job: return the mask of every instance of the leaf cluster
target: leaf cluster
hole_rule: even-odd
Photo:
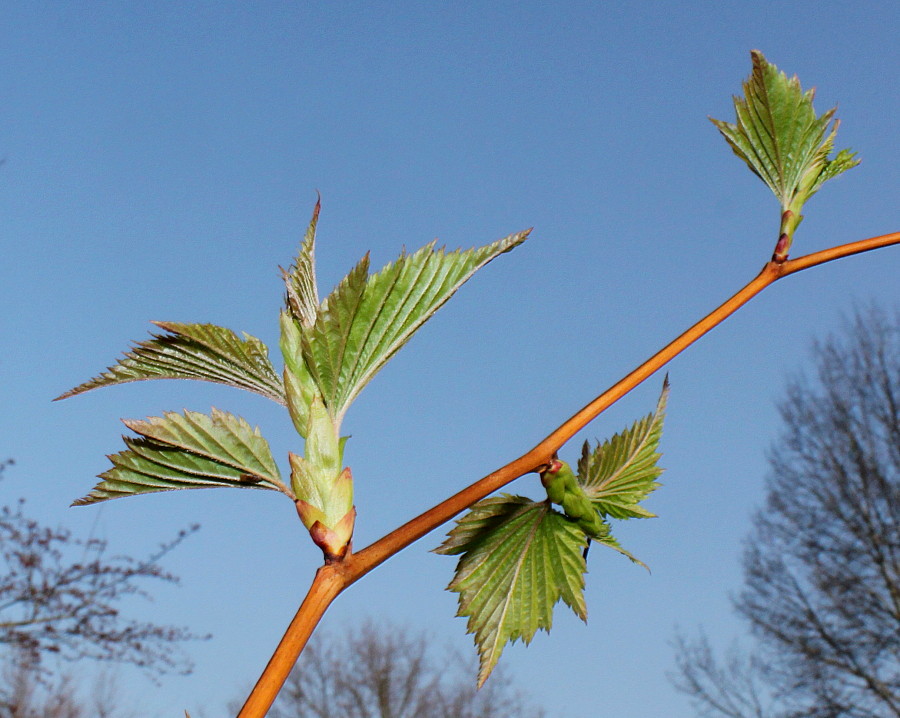
[[[620,546],[612,534],[608,519],[648,518],[654,515],[639,505],[659,484],[658,448],[668,393],[667,380],[655,412],[593,449],[585,442],[576,478],[577,488],[589,501],[602,530],[586,530],[584,519],[557,510],[551,505],[565,500],[545,481],[549,496],[544,502],[507,494],[482,500],[460,518],[436,553],[460,556],[449,590],[459,593],[458,615],[468,617],[467,631],[474,634],[480,660],[479,685],[483,684],[497,663],[505,644],[519,640],[529,644],[538,629],[551,630],[553,608],[561,599],[582,621],[588,618],[583,596],[587,549],[591,541],[611,547],[636,562],[641,563]]]
[[[736,120],[732,123],[710,118],[733,150],[772,191],[779,201],[783,213],[792,213],[782,219],[782,233],[788,234],[782,250],[785,257],[794,231],[802,218],[801,211],[806,201],[828,180],[859,164],[856,154],[845,148],[832,157],[834,142],[839,123],[834,119],[835,107],[818,116],[813,106],[814,88],[803,92],[798,77],[789,78],[773,64],[769,64],[761,52],[754,49],[751,53],[752,69],[750,77],[743,83],[744,97],[733,97]]]
[[[283,482],[267,442],[245,419],[214,409],[208,415],[190,411],[124,422],[138,436],[125,438],[126,450],[109,457],[113,465],[81,504],[147,492],[217,486],[254,487],[280,491],[293,500],[300,518],[330,564],[347,558],[356,514],[351,469],[343,465],[345,441],[339,431],[347,410],[369,381],[433,314],[482,266],[526,240],[528,230],[479,248],[448,252],[432,243],[371,273],[367,253],[324,299],[320,299],[316,275],[315,246],[320,206],[318,202],[295,260],[283,274],[286,293],[280,320],[283,371],[276,371],[261,340],[214,325],[154,322],[164,332],[134,346],[112,367],[60,397],[72,396],[97,387],[149,379],[201,379],[255,392],[286,407],[295,428],[304,441],[304,454],[290,453],[291,481]],[[507,642],[530,641],[538,629],[550,630],[554,606],[561,600],[585,621],[583,592],[589,544],[602,543],[640,563],[614,539],[611,521],[654,517],[642,504],[659,485],[659,444],[668,392],[667,380],[655,411],[602,443],[585,443],[576,472],[554,455],[540,476],[548,497],[543,502],[508,494],[482,500],[458,521],[436,552],[460,557],[449,589],[459,594],[459,615],[468,617],[468,631],[474,634],[480,660],[479,686],[487,679]],[[752,74],[743,85],[744,97],[734,97],[735,123],[712,120],[731,147],[770,188],[781,203],[781,231],[773,260],[785,261],[805,202],[827,181],[859,163],[852,151],[842,150],[832,157],[837,126],[833,108],[819,117],[813,108],[813,90],[803,91],[796,77],[790,79],[754,50]]]
[[[301,357],[333,421],[339,424],[349,406],[369,381],[412,336],[476,271],[497,256],[512,249],[527,238],[528,232],[518,233],[481,248],[448,252],[432,243],[409,255],[404,254],[374,274],[369,273],[368,253],[317,307],[313,308],[316,297],[314,270],[314,231],[307,234],[295,266],[286,275],[288,287],[287,305],[299,327]],[[294,355],[292,364],[298,365],[300,359]]]
[[[103,480],[76,506],[124,496],[176,489],[224,486],[264,488],[279,491],[295,501],[301,519],[327,556],[337,556],[348,547],[354,520],[352,476],[343,463],[344,438],[340,438],[340,425],[349,406],[378,371],[479,268],[526,240],[527,230],[480,248],[448,252],[432,243],[411,254],[405,254],[371,275],[367,254],[323,300],[319,299],[315,269],[315,246],[320,207],[318,202],[294,262],[283,274],[286,289],[285,306],[280,319],[284,371],[275,371],[265,344],[255,337],[211,324],[154,322],[163,332],[135,345],[115,365],[59,397],[64,398],[100,387],[151,379],[198,379],[232,386],[259,394],[285,406],[299,435],[305,439],[305,455],[291,454],[291,485],[283,482],[267,441],[242,418],[213,408],[210,415],[191,411],[124,422],[138,436],[125,438],[126,450],[110,456],[112,467],[99,476]]]

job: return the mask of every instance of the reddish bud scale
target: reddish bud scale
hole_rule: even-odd
[[[351,548],[351,540],[356,514],[355,507],[343,517],[333,529],[327,527],[319,521],[315,521],[309,529],[310,536],[315,544],[322,550],[327,563],[332,563],[342,560]]]

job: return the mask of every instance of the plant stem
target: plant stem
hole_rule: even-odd
[[[724,303],[576,413],[528,452],[462,490],[406,523],[357,553],[348,552],[343,561],[319,568],[309,591],[270,661],[237,718],[263,718],[266,714],[312,632],[334,598],[347,587],[386,560],[486,496],[527,473],[539,471],[568,440],[606,409],[665,365],[694,342],[723,321],[764,289],[782,277],[837,259],[883,247],[900,243],[900,231],[843,245],[782,262],[769,261],[755,278]]]
[[[340,564],[329,564],[318,568],[310,589],[261,676],[239,713],[237,718],[260,718],[266,715],[313,631],[324,613],[339,593],[349,584],[346,580],[345,572]]]
[[[418,516],[349,558],[351,576],[355,580],[407,546],[452,518],[460,512],[524,474],[537,471],[573,436],[606,409],[652,375],[697,340],[732,314],[747,302],[781,277],[837,259],[893,244],[900,243],[900,232],[842,245],[784,262],[769,261],[757,276],[737,293],[579,411],[528,452]]]

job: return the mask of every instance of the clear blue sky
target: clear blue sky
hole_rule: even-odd
[[[132,610],[216,636],[192,649],[197,671],[154,687],[134,671],[121,670],[122,687],[142,717],[218,716],[255,681],[305,591],[319,559],[289,503],[276,493],[226,490],[171,493],[69,510],[121,446],[119,417],[139,418],[173,409],[228,409],[261,426],[280,460],[298,443],[284,411],[260,398],[203,383],[154,382],[111,388],[53,405],[49,399],[100,371],[156,320],[217,323],[255,334],[275,349],[281,291],[276,266],[289,264],[320,189],[319,271],[322,288],[330,288],[367,249],[376,266],[438,237],[452,247],[478,245],[534,225],[532,240],[493,263],[468,284],[366,389],[345,420],[359,512],[355,545],[361,546],[524,451],[574,411],[749,280],[771,254],[778,222],[774,197],[731,153],[706,117],[732,118],[731,98],[748,72],[752,47],[817,91],[820,112],[840,101],[840,144],[859,150],[863,165],[827,186],[810,202],[794,255],[899,229],[897,2],[556,2],[133,3],[96,2],[6,2],[0,29],[0,157],[2,335],[0,455],[18,459],[2,488],[7,502],[20,493],[40,518],[109,538],[114,552],[143,553],[195,520],[204,528],[167,562],[184,582]],[[805,366],[810,341],[835,329],[858,301],[900,302],[900,250],[884,250],[808,271],[774,286],[671,365],[672,395],[664,440],[665,485],[649,503],[660,518],[619,527],[622,542],[652,567],[651,575],[611,552],[591,551],[587,627],[560,610],[551,636],[507,649],[503,661],[515,679],[559,716],[687,718],[692,711],[666,680],[674,628],[704,626],[722,646],[741,633],[727,599],[740,585],[739,552],[767,470],[764,452],[779,431],[775,403],[789,374]],[[326,617],[323,628],[336,632],[374,616],[404,622],[466,651],[473,650],[446,586],[454,560],[428,553],[444,536],[437,530],[345,593]],[[562,454],[574,459],[582,438],[605,436],[653,409],[661,374],[600,418]],[[526,476],[511,489],[536,495],[537,480]]]

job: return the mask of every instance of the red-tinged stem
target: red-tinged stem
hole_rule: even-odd
[[[263,718],[266,714],[311,634],[330,604],[340,592],[386,560],[475,503],[524,474],[539,471],[569,439],[607,408],[644,381],[705,334],[719,324],[767,287],[782,277],[840,258],[900,243],[899,232],[858,241],[807,255],[794,260],[770,261],[754,279],[724,303],[576,413],[528,452],[462,490],[406,523],[357,553],[347,553],[343,560],[320,568],[307,596],[287,630],[281,642],[237,718]]]

